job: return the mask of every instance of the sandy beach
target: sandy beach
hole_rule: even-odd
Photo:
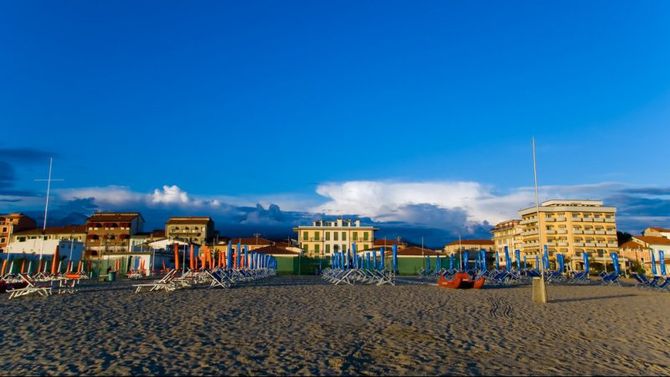
[[[276,277],[250,285],[226,289],[194,288],[168,293],[133,293],[129,281],[85,286],[79,294],[7,300],[7,294],[0,296],[3,325],[0,334],[0,375],[140,374],[144,375],[229,374],[260,375],[275,374],[324,375],[357,374],[560,375],[584,374],[627,375],[670,375],[670,321],[670,294],[632,287],[578,286],[548,286],[549,304],[542,306],[531,303],[529,286],[477,290],[449,290],[426,285],[372,286],[333,286],[313,277]]]

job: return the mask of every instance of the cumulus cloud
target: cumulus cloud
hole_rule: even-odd
[[[140,193],[134,192],[125,186],[117,186],[113,185],[111,186],[65,189],[58,190],[58,193],[61,198],[65,200],[71,200],[85,198],[91,198],[95,199],[96,203],[100,205],[120,205],[141,202],[144,200],[146,195]]]
[[[187,204],[191,202],[187,193],[181,190],[178,186],[174,185],[170,186],[164,185],[161,190],[155,189],[151,197],[151,203],[176,204]]]

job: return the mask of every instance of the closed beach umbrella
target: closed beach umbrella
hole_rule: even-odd
[[[523,263],[524,269],[527,269],[527,259],[525,254],[524,253],[523,259]]]
[[[178,244],[176,243],[173,244],[175,263],[175,270],[179,270],[179,255]]]
[[[517,270],[521,270],[521,263],[520,254],[520,250],[516,249],[518,250],[515,250],[515,257],[517,266]]]
[[[398,270],[398,253],[397,244],[393,244],[392,247],[392,268],[394,272],[397,272]]]
[[[610,254],[613,264],[614,271],[615,271],[617,276],[620,275],[619,262],[617,253],[613,252]]]
[[[506,271],[510,271],[511,267],[511,265],[510,267],[511,261],[509,255],[509,250],[507,246],[504,247],[505,261],[506,262],[505,269]]]
[[[226,268],[228,269],[232,269],[233,261],[233,256],[232,243],[233,242],[229,241],[227,247],[227,257]]]
[[[483,249],[480,250],[481,264],[481,270],[485,272],[487,271],[486,260],[486,251]]]
[[[5,274],[5,270],[7,266],[7,259],[3,259],[2,266],[0,272],[0,277],[4,276]]]
[[[496,270],[499,270],[500,269],[499,252],[496,252]]]
[[[248,268],[249,261],[248,254],[248,246],[246,245],[244,245],[244,267],[247,268]]]
[[[544,249],[543,262],[544,269],[549,269],[549,260],[548,249],[547,245],[544,245]]]
[[[441,259],[439,255],[437,256],[436,257],[435,272],[439,272],[442,269],[441,264]]]
[[[235,266],[238,270],[240,268],[241,258],[242,247],[240,241],[238,241],[237,247],[235,251]]]
[[[352,255],[353,257],[352,262],[352,266],[353,268],[357,268],[356,263],[357,265],[357,246],[356,242],[353,242],[351,246],[352,250]]]
[[[449,259],[449,269],[452,270],[454,269],[454,254],[450,254]]]
[[[365,257],[366,255],[365,268],[369,270],[370,268],[371,263],[370,254],[369,252],[366,252]]]
[[[195,270],[195,264],[194,245],[192,244],[190,245],[189,256],[189,267],[191,270]]]
[[[380,255],[380,263],[379,270],[384,270],[385,266],[385,252],[384,248],[381,248]]]
[[[588,275],[590,269],[589,262],[589,256],[587,252],[583,252],[584,270]]]
[[[373,269],[377,269],[377,251],[375,250],[373,250],[372,263],[372,267]]]
[[[540,267],[540,261],[539,256],[536,255],[535,258],[535,263],[536,269],[539,269]]]
[[[650,250],[651,256],[651,267],[652,275],[656,276],[657,274],[656,262],[655,260],[654,249]]]
[[[660,272],[662,276],[666,276],[666,268],[664,258],[664,252],[663,250],[659,250],[659,256]]]
[[[52,275],[55,275],[57,273],[57,269],[59,258],[59,249],[58,245],[57,245],[54,251],[52,259],[51,272]]]
[[[468,266],[469,262],[469,253],[468,251],[464,251],[463,254],[463,266],[461,266],[461,270],[466,271],[467,271]]]
[[[565,268],[564,267],[564,255],[562,254],[557,254],[557,258],[559,271],[561,273],[563,273]]]

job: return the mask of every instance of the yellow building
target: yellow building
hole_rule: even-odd
[[[521,246],[523,242],[522,235],[522,227],[520,224],[521,220],[513,219],[514,220],[509,220],[498,223],[492,230],[493,236],[494,249],[497,253],[498,265],[502,266],[506,265],[504,250],[507,245],[510,257],[514,260],[514,250],[521,250]]]
[[[338,219],[334,221],[326,221],[322,220],[314,221],[311,226],[300,226],[293,229],[298,235],[298,239],[300,247],[308,257],[328,257],[335,252],[350,250],[353,242],[356,243],[358,251],[370,249],[374,244],[374,233],[377,229],[371,226],[362,226],[359,220]]]
[[[474,239],[472,240],[456,240],[449,243],[445,245],[443,249],[445,255],[457,254],[461,251],[475,251],[477,252],[483,249],[489,252],[494,251],[494,245],[493,241],[489,240],[478,240]]]
[[[582,264],[582,253],[588,253],[592,261],[602,263],[609,260],[610,252],[618,252],[615,215],[617,208],[604,206],[602,201],[590,200],[550,200],[542,203],[539,207],[539,223],[538,225],[537,209],[533,206],[519,211],[522,243],[520,247],[522,256],[526,254],[529,264],[535,267],[535,255],[542,257],[542,246],[546,245],[550,256],[550,260],[554,261],[556,253],[564,254],[568,265],[575,269]]]
[[[165,234],[167,238],[196,244],[200,245],[204,245],[211,240],[214,234],[214,221],[209,217],[204,217],[191,216],[187,217],[172,217],[167,221],[165,229]]]

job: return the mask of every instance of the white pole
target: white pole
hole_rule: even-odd
[[[537,176],[536,157],[536,153],[535,140],[533,136],[532,141],[533,169],[534,175],[535,193],[536,211],[538,234],[538,240],[539,254],[543,260],[543,245],[541,241],[541,231],[540,216],[539,205],[538,182]],[[543,263],[541,261],[540,266],[540,270],[541,274],[539,287],[540,291],[538,294],[537,300],[541,303],[546,303],[547,301],[546,287],[545,287]]]

